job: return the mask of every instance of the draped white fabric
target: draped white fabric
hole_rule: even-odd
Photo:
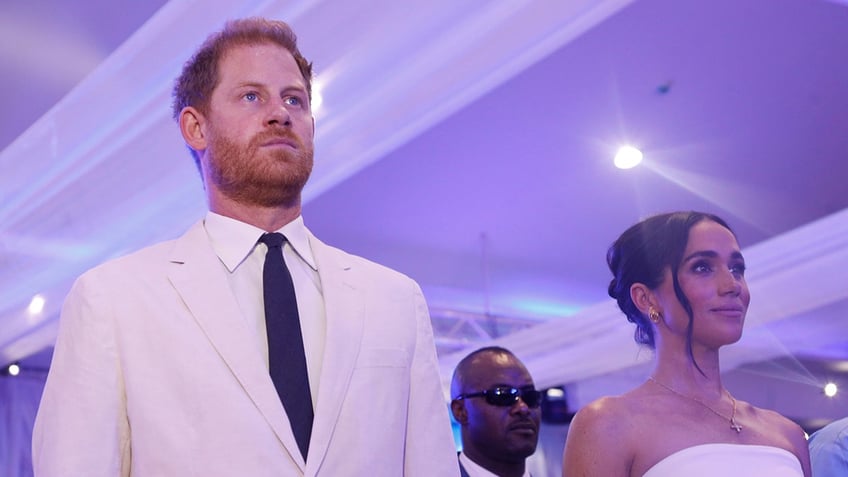
[[[41,395],[44,387],[46,376],[42,373],[29,373],[25,372],[18,376],[6,376],[0,377],[0,475],[11,477],[29,477],[33,475],[31,460],[31,446],[32,430]]]
[[[315,83],[332,114],[316,112],[316,137],[320,138],[320,155],[304,192],[305,203],[335,186],[570,41],[627,5],[633,0],[538,0],[530,2],[447,1],[401,2],[386,0],[363,2],[171,0],[65,98],[0,154],[0,217],[3,221],[2,239],[8,247],[0,277],[0,364],[14,361],[54,343],[59,306],[74,277],[101,261],[173,236],[193,223],[206,210],[197,174],[168,110],[170,91],[180,66],[209,32],[219,29],[226,19],[254,15],[285,19],[293,26],[308,55],[321,71]],[[40,319],[36,321],[18,306],[31,298],[34,289],[48,299]],[[349,22],[344,19],[365,7],[369,13]]]

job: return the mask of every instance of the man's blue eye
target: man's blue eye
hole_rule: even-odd
[[[248,93],[243,97],[249,101],[254,101],[259,98],[258,97],[256,93]]]
[[[287,103],[293,105],[299,105],[301,104],[301,100],[299,98],[295,97],[290,97],[286,98],[286,100]]]

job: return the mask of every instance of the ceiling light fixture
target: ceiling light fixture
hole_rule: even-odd
[[[621,169],[630,169],[638,165],[642,161],[643,155],[639,149],[629,145],[620,147],[614,159],[615,166]]]
[[[824,394],[828,397],[832,398],[833,397],[837,394],[838,390],[838,386],[833,382],[829,382],[823,387]]]
[[[546,397],[549,399],[564,399],[565,393],[563,389],[555,387],[553,388],[548,388],[546,391]]]
[[[28,307],[28,311],[30,315],[36,315],[40,314],[43,310],[46,300],[42,295],[38,294],[32,298],[30,303]]]

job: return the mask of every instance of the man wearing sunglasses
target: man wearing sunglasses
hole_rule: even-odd
[[[463,477],[529,477],[524,461],[536,451],[541,413],[540,409],[541,395],[535,388],[532,378],[523,363],[508,350],[500,347],[487,347],[476,350],[461,360],[454,371],[451,387],[451,412],[461,428],[462,451],[459,455],[460,466]]]

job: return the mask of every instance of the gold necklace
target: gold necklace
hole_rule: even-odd
[[[730,423],[730,428],[734,430],[738,433],[741,433],[742,427],[736,420],[736,409],[737,411],[736,401],[730,393],[726,389],[724,390],[732,402],[732,413],[729,418],[723,414],[717,411],[702,401],[694,397],[689,396],[677,391],[669,386],[657,380],[652,376],[649,376],[648,379],[666,389],[674,394],[693,401],[699,404],[720,417],[729,421]]]

